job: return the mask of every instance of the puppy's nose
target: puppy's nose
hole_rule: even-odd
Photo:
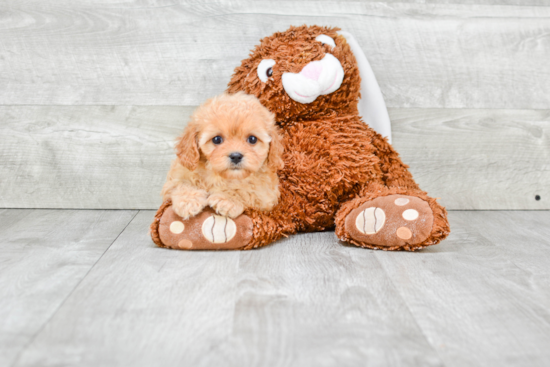
[[[229,157],[232,163],[236,164],[240,163],[243,157],[244,156],[240,153],[238,152],[234,152],[230,154],[229,153]]]

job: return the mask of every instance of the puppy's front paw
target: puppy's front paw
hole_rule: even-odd
[[[242,203],[229,199],[221,194],[212,194],[208,199],[208,205],[214,209],[220,215],[232,218],[235,218],[244,212],[244,207]]]
[[[197,192],[178,193],[172,194],[172,205],[174,212],[185,220],[195,216],[201,212],[208,204],[207,198],[207,193],[204,191],[195,191]]]

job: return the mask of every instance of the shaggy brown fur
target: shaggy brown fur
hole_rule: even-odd
[[[282,237],[298,232],[319,231],[335,228],[337,237],[358,246],[387,250],[414,250],[438,243],[447,236],[450,231],[445,209],[418,187],[407,168],[391,145],[362,121],[356,107],[360,96],[360,77],[355,58],[344,37],[337,34],[338,28],[300,26],[264,38],[251,54],[236,70],[229,84],[228,92],[235,93],[241,91],[254,95],[275,115],[283,137],[284,151],[283,157],[284,167],[279,173],[281,197],[277,206],[267,213],[248,209],[244,214],[251,218],[254,224],[253,235],[248,243],[242,243],[242,249],[250,249],[266,245]],[[433,212],[433,226],[430,236],[420,243],[392,247],[358,241],[351,237],[344,225],[346,217],[352,210],[375,198],[394,194],[401,194],[418,197],[428,203]],[[340,89],[330,94],[319,96],[313,103],[301,104],[291,99],[284,90],[281,79],[284,72],[299,73],[308,62],[322,59],[328,51],[341,62],[345,75]],[[262,59],[272,59],[276,61],[272,75],[265,84],[258,79],[257,67]],[[337,43],[335,48],[316,42],[315,37],[322,34],[330,36]]]

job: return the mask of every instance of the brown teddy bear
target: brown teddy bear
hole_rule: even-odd
[[[366,248],[389,250],[416,250],[438,243],[450,233],[446,210],[419,188],[408,169],[386,138],[371,128],[375,128],[385,136],[389,136],[389,122],[380,92],[370,69],[363,74],[365,59],[352,37],[336,28],[313,26],[300,26],[265,37],[235,71],[228,88],[229,94],[242,91],[256,96],[275,116],[283,138],[284,149],[284,167],[279,173],[281,197],[278,204],[270,211],[247,210],[235,220],[218,216],[209,208],[190,220],[183,220],[174,213],[168,200],[161,206],[151,226],[151,235],[156,244],[163,247],[187,249],[251,249],[267,245],[282,237],[296,233],[334,229],[338,239]],[[383,110],[376,103],[377,98],[382,100]]]

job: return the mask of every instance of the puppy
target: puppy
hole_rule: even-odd
[[[208,100],[195,111],[181,137],[177,139],[176,152],[178,158],[173,161],[162,191],[163,200],[171,199],[174,212],[185,219],[198,215],[206,206],[212,207],[218,214],[233,218],[237,217],[246,209],[270,210],[278,202],[279,194],[277,170],[283,167],[281,138],[275,125],[274,115],[262,105],[256,97],[240,92],[236,94],[224,94]]]

